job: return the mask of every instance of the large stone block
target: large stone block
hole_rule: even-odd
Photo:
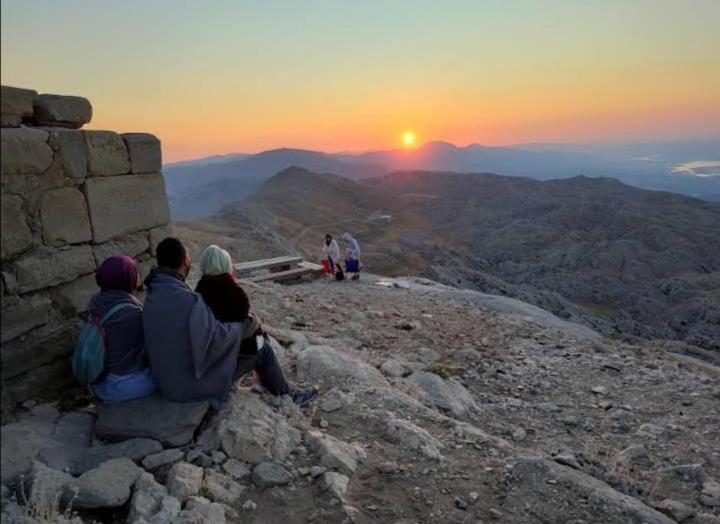
[[[161,144],[159,139],[152,134],[144,133],[126,133],[121,135],[126,144],[129,153],[132,173],[150,173],[159,172],[162,166],[161,153]]]
[[[18,297],[9,296],[2,299],[2,315],[0,321],[0,340],[3,344],[27,332],[36,327],[47,324],[52,303],[48,297],[43,295],[34,295],[36,296]]]
[[[22,199],[18,195],[2,194],[1,198],[0,215],[1,238],[0,247],[1,257],[3,260],[24,251],[33,245],[33,235],[28,225]]]
[[[0,171],[2,175],[29,174],[41,174],[49,168],[53,159],[53,152],[48,142],[48,133],[44,130],[28,128],[2,128],[0,132]]]
[[[45,125],[78,129],[84,124],[90,122],[92,115],[92,107],[90,103],[86,98],[75,96],[69,96],[46,94],[41,94],[35,99],[34,106],[34,121],[39,125]]]
[[[58,286],[52,290],[52,297],[62,310],[68,314],[74,314],[86,311],[89,302],[93,295],[99,291],[99,289],[96,283],[94,274],[90,274],[79,278],[69,283]]]
[[[146,251],[149,246],[148,236],[145,232],[141,232],[123,236],[93,247],[93,251],[96,263],[99,267],[105,259],[111,256],[122,255],[126,255],[134,257]]]
[[[19,403],[43,395],[45,396],[72,383],[74,379],[71,371],[69,358],[63,357],[49,364],[33,369],[25,374],[14,377],[5,381],[4,387],[12,401]]]
[[[8,86],[1,86],[0,91],[0,126],[5,127],[15,127],[20,125],[24,119],[32,116],[34,100],[37,96],[37,92],[33,90],[19,88]]]
[[[93,232],[94,242],[100,243],[119,235],[168,224],[170,217],[166,196],[164,179],[161,173],[88,179],[85,185]]]
[[[82,131],[77,130],[54,128],[45,128],[49,133],[49,143],[58,156],[63,170],[64,174],[70,178],[77,184],[81,184],[87,175],[87,149],[84,137]]]
[[[108,176],[126,174],[130,172],[130,163],[127,149],[123,140],[118,134],[110,131],[94,131],[83,131],[87,149],[88,159],[88,171],[90,175]]]
[[[67,187],[49,191],[44,194],[41,201],[41,215],[43,226],[43,236],[45,244],[53,246],[86,242],[92,240],[92,235],[85,198],[82,192],[75,188]]]
[[[66,358],[73,350],[79,328],[77,320],[62,320],[57,313],[50,315],[47,325],[37,328],[28,335],[22,338],[18,338],[3,344],[0,360],[2,364],[2,377],[4,381],[24,374],[31,374],[33,370],[61,358]]]
[[[71,281],[80,276],[92,273],[96,268],[91,246],[85,245],[62,250],[43,249],[25,255],[15,262],[15,271],[18,284],[18,292],[23,293],[57,285]]]

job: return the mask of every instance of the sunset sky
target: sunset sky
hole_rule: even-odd
[[[333,151],[401,148],[406,131],[415,133],[417,143],[439,139],[463,145],[468,143],[501,144],[529,142],[647,139],[720,136],[720,0],[473,1],[184,1],[2,0],[1,83],[53,93],[82,95],[90,99],[94,108],[93,128],[156,133],[163,141],[166,161],[233,152],[253,152],[276,147],[300,147]]]

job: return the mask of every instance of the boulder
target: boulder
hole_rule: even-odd
[[[275,460],[280,461],[285,459],[289,454],[301,442],[301,433],[296,429],[290,426],[285,418],[278,414],[257,396],[239,392],[230,398],[219,415],[217,434],[223,450],[228,456],[252,464]]]
[[[122,236],[92,247],[96,263],[100,266],[102,262],[111,256],[120,255],[125,255],[134,257],[146,251],[149,246],[148,235],[144,232],[140,232]]]
[[[132,487],[142,472],[142,469],[137,466],[130,459],[124,458],[110,459],[99,467],[85,473],[68,484],[65,491],[65,500],[72,500],[73,507],[80,508],[108,508],[121,506],[127,502],[130,497]]]
[[[281,485],[285,485],[290,483],[292,479],[291,474],[281,466],[272,462],[262,462],[254,467],[252,474],[252,479],[255,485],[261,488],[266,488]]]
[[[89,175],[106,176],[128,174],[131,168],[127,149],[123,140],[117,133],[109,131],[103,131],[94,130],[90,131],[83,131],[87,150],[88,160],[88,171]]]
[[[461,418],[466,417],[472,412],[479,409],[472,395],[459,382],[452,378],[444,379],[433,373],[419,371],[412,374],[409,378],[410,382],[416,385],[422,393],[422,401],[426,406],[435,408],[448,413],[455,417]]]
[[[323,482],[325,489],[329,491],[333,495],[340,500],[343,500],[348,487],[349,479],[348,477],[342,474],[334,472],[327,472],[323,474]]]
[[[203,484],[203,492],[207,498],[212,501],[227,504],[231,506],[237,506],[244,491],[245,487],[224,474],[215,471],[211,469],[206,469]]]
[[[426,457],[433,460],[442,460],[443,457],[440,451],[442,444],[426,430],[417,426],[409,421],[395,417],[391,415],[385,419],[385,433],[389,439],[400,444],[409,449],[419,451]]]
[[[167,488],[157,482],[152,474],[143,471],[139,476],[135,483],[132,497],[130,501],[130,507],[127,522],[134,523],[144,519],[149,522],[163,509],[163,501],[167,498],[177,500],[177,510],[172,517],[176,516],[179,512],[181,506],[178,500],[168,496]],[[156,522],[171,522],[171,520],[162,521],[159,519],[155,519]]]
[[[142,461],[142,466],[147,470],[151,470],[181,461],[185,455],[181,449],[174,448],[176,449],[168,449],[146,456]]]
[[[39,175],[48,170],[53,160],[53,152],[48,142],[48,132],[39,129],[27,128],[2,128],[0,132],[0,175]]]
[[[226,524],[225,509],[220,503],[211,502],[207,499],[203,497],[190,497],[187,502],[185,507],[179,514],[176,519],[172,521],[172,524],[196,524],[200,523]]]
[[[84,452],[83,456],[74,462],[70,468],[70,473],[77,475],[98,467],[103,463],[111,459],[118,458],[126,458],[137,462],[149,455],[157,453],[162,450],[162,445],[156,440],[145,438],[134,438],[122,442],[104,445],[90,447]]]
[[[670,499],[665,499],[654,505],[657,510],[671,517],[678,522],[682,522],[694,516],[696,511],[681,502]]]
[[[192,438],[196,429],[202,421],[209,407],[208,402],[182,403],[173,402],[156,395],[146,397],[109,405],[102,404],[98,406],[98,416],[95,428],[98,437],[113,441],[139,437],[151,438],[161,442],[164,446],[177,447],[187,444]]]
[[[92,107],[90,103],[86,98],[75,96],[70,96],[46,94],[41,94],[34,100],[34,121],[39,125],[77,129],[90,122],[92,115]]]
[[[27,506],[35,508],[49,508],[56,507],[59,498],[62,497],[67,485],[71,483],[74,479],[71,475],[48,467],[40,462],[34,461],[29,475],[29,479],[27,483],[24,487],[24,492],[27,499]]]
[[[72,351],[76,341],[78,330],[77,321],[73,319],[62,321],[51,313],[48,318],[48,323],[35,329],[23,337],[16,338],[4,344],[0,357],[2,364],[2,374],[7,392],[12,391],[13,398],[18,402],[22,402],[33,395],[37,396],[38,387],[46,391],[54,387],[59,387],[68,383],[62,376],[65,371],[69,371],[69,361],[66,357]]]
[[[41,199],[41,216],[43,227],[43,238],[46,245],[55,246],[87,242],[92,239],[92,235],[85,197],[82,192],[74,188],[67,187],[50,190],[44,193]]]
[[[403,365],[397,361],[393,359],[389,359],[380,364],[380,369],[385,375],[393,377],[401,377],[405,374],[405,369]]]
[[[321,410],[328,412],[333,412],[341,409],[349,405],[352,401],[351,397],[337,388],[333,388],[322,394],[319,405]]]
[[[720,507],[720,483],[712,480],[708,480],[703,483],[701,494],[700,493],[699,502],[703,505],[708,507],[715,508]]]
[[[247,465],[235,459],[231,458],[223,463],[222,468],[227,474],[231,477],[236,480],[243,480],[251,476],[251,470],[247,466]]]
[[[353,474],[357,467],[358,463],[366,457],[366,453],[361,447],[351,444],[343,442],[329,435],[323,434],[322,432],[310,430],[305,434],[305,441],[309,449],[320,456],[320,464],[328,468],[335,469],[344,474],[349,475]]]
[[[1,309],[2,313],[0,317],[0,340],[5,343],[22,335],[34,328],[48,323],[49,314],[52,307],[52,303],[48,297],[43,294],[20,297],[3,297]],[[3,359],[3,367],[7,360]]]
[[[300,381],[318,383],[329,386],[335,385],[339,383],[350,382],[359,384],[380,386],[387,385],[386,380],[377,369],[355,358],[351,355],[326,346],[309,346],[297,356],[297,370]]]
[[[28,224],[25,210],[22,198],[17,195],[3,193],[1,196],[0,215],[0,220],[2,235],[2,242],[0,243],[1,257],[4,260],[20,253],[26,250],[32,246],[34,242],[33,234]]]
[[[667,498],[679,500],[683,500],[695,498],[695,492],[700,490],[706,480],[706,475],[704,469],[701,464],[683,464],[685,465],[672,466],[659,469],[655,473],[656,482],[655,483],[654,492],[658,498]]]
[[[166,484],[169,494],[181,500],[183,500],[190,496],[197,495],[202,487],[203,475],[203,469],[197,466],[184,462],[178,462],[172,466],[168,472]]]
[[[76,184],[82,184],[87,176],[87,149],[84,137],[81,131],[68,129],[54,128],[44,128],[49,134],[49,144],[53,149],[60,160],[63,172],[68,177]]]
[[[126,145],[129,154],[131,166],[131,172],[135,174],[140,173],[149,173],[158,172],[162,169],[161,148],[160,140],[152,134],[144,133],[125,133],[121,135]]]
[[[101,243],[120,235],[164,225],[168,223],[170,218],[163,175],[159,173],[150,174],[119,176],[104,178],[91,178],[86,181],[85,187],[93,232],[94,243]]]
[[[626,466],[632,466],[644,469],[652,467],[654,462],[644,445],[632,445],[615,455],[614,460],[616,464]]]
[[[17,127],[25,120],[33,115],[33,105],[37,95],[37,91],[7,86],[0,87],[0,127]]]
[[[639,499],[620,493],[604,482],[583,472],[540,457],[526,456],[518,456],[509,460],[506,465],[506,470],[509,475],[513,497],[507,499],[505,505],[509,511],[526,512],[525,501],[542,499],[551,500],[553,504],[538,504],[534,506],[535,519],[550,522],[567,522],[570,517],[568,509],[572,510],[578,499],[586,499],[592,502],[593,520],[599,522],[642,522],[648,524],[672,524],[673,520],[642,503]],[[548,478],[555,482],[548,483]]]
[[[15,266],[19,293],[24,293],[61,284],[73,280],[82,275],[86,275],[95,271],[96,267],[91,247],[87,245],[82,245],[60,250],[55,250],[47,248],[26,254],[16,261]]]

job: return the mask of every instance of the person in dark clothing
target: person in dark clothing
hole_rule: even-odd
[[[200,265],[203,274],[195,289],[203,298],[218,320],[225,322],[241,322],[254,317],[250,312],[250,303],[246,293],[233,277],[234,271],[230,254],[218,246],[212,244],[201,254]],[[253,389],[257,391],[266,390],[273,394],[288,394],[292,389],[284,377],[273,350],[265,338],[258,318],[258,328],[252,336],[243,340],[241,346],[235,374],[236,379],[252,371],[256,380]],[[304,404],[314,399],[317,395],[316,388],[309,388],[302,392],[296,393],[296,402]]]
[[[211,400],[216,408],[225,397],[235,380],[254,368],[263,379],[265,387],[275,395],[290,394],[297,404],[303,405],[313,400],[318,394],[295,390],[287,382],[271,348],[266,344],[260,352],[255,346],[253,354],[239,356],[241,340],[253,337],[260,327],[258,320],[248,313],[243,320],[238,316],[227,322],[221,321],[200,293],[193,292],[185,282],[191,263],[184,245],[177,238],[166,238],[156,247],[157,265],[145,281],[147,292],[143,322],[151,368],[159,388],[165,396],[177,401]]]
[[[87,309],[90,315],[101,318],[118,305],[125,306],[115,312],[103,325],[105,336],[104,368],[100,376],[91,386],[95,394],[102,402],[109,403],[132,399],[150,394],[156,387],[150,372],[143,331],[143,307],[133,294],[139,286],[140,281],[137,263],[133,258],[126,256],[114,256],[105,260],[96,272],[96,281],[101,291],[93,296]]]

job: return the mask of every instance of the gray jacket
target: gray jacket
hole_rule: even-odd
[[[251,322],[237,323],[223,323],[218,321],[200,295],[194,292],[176,275],[154,270],[146,280],[147,288],[143,321],[145,338],[152,374],[159,389],[169,399],[182,402],[201,400],[221,401],[230,388],[237,363],[237,358],[241,340],[251,328]]]

